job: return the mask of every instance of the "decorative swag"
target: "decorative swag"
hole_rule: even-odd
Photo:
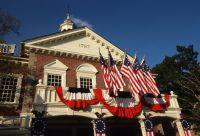
[[[156,97],[151,97],[143,96],[141,99],[142,105],[149,108],[153,111],[157,112],[158,111],[162,111],[166,109],[169,105],[169,95],[163,95],[165,96],[154,98]]]
[[[92,90],[86,89],[82,89],[82,90],[79,88],[63,88],[59,86],[55,86],[55,88],[60,99],[64,104],[71,108],[85,108],[89,106],[89,105],[93,105],[98,103],[99,101],[97,100],[92,92],[94,90],[90,89]]]
[[[163,111],[169,104],[169,97],[170,96],[166,95],[163,97],[159,98],[145,97],[146,96],[138,97],[124,97],[126,98],[118,97],[113,97],[109,95],[106,91],[107,90],[97,89],[98,88],[94,89],[72,88],[63,88],[59,86],[55,86],[55,88],[60,99],[66,106],[76,109],[77,108],[81,108],[83,109],[91,105],[97,104],[99,102],[110,112],[114,115],[120,117],[128,118],[132,118],[139,114],[141,111],[143,106],[149,107],[151,110],[156,111]]]
[[[114,115],[119,117],[132,118],[139,114],[141,112],[142,108],[142,106],[140,102],[139,98],[136,99],[132,97],[133,98],[127,98],[111,97],[107,94],[106,90],[96,89],[92,90],[94,91],[95,96],[107,109],[108,110]]]

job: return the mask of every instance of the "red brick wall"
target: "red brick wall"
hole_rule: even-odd
[[[36,54],[36,79],[43,79],[44,71],[44,65],[45,65],[55,60],[56,59],[60,61],[64,64],[69,68],[66,73],[67,75],[66,82],[67,80],[66,86],[73,87],[77,87],[76,80],[76,68],[80,65],[84,63],[88,63],[94,66],[98,71],[97,75],[96,73],[97,81],[96,87],[99,88],[105,88],[102,74],[100,64],[91,60],[85,60],[79,59],[63,56],[56,56],[44,54]]]
[[[29,64],[23,64],[19,62],[15,61],[17,62],[10,61],[9,57],[7,60],[0,60],[0,73],[3,74],[22,74],[23,76],[21,89],[20,93],[19,104],[17,106],[11,105],[6,105],[5,103],[5,106],[1,106],[0,109],[0,116],[14,116],[19,115],[19,114],[21,111],[22,107],[23,97],[25,89],[26,80],[25,80],[27,75],[28,65]]]

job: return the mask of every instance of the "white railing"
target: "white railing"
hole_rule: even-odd
[[[47,87],[46,89],[46,93],[45,102],[48,103],[56,103],[60,101],[60,100],[55,89],[52,87]]]
[[[39,80],[39,83],[36,88],[35,101],[34,100],[35,104],[36,105],[53,104],[60,103],[60,100],[55,89],[53,88],[55,87],[49,87],[43,84],[41,80]],[[177,95],[175,95],[173,91],[170,92],[169,101],[169,105],[168,109],[177,109],[177,111],[180,111],[180,109],[177,99]]]

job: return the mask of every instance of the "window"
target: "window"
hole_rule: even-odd
[[[16,75],[0,75],[0,103],[13,103],[18,102],[20,90],[21,84],[22,76]]]
[[[90,89],[96,87],[96,73],[98,72],[96,68],[93,65],[86,63],[79,65],[76,70],[77,82],[77,87],[80,88],[88,88]]]
[[[48,80],[47,85],[50,86],[61,86],[61,75],[49,74],[48,75]]]
[[[82,77],[80,79],[80,88],[86,88],[91,89],[93,87],[92,84],[92,78],[88,78]]]
[[[3,49],[3,53],[8,53],[8,46],[4,46]]]
[[[45,65],[44,66],[44,84],[48,86],[61,86],[66,87],[66,72],[68,68],[68,67],[58,60],[57,59]]]

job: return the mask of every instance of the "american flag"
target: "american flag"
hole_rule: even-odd
[[[109,67],[110,77],[110,88],[113,89],[114,95],[117,95],[117,91],[120,89],[122,89],[125,85],[125,84],[120,73],[110,52],[110,50],[108,54],[109,56],[109,65],[108,69]]]
[[[101,65],[101,69],[103,73],[103,76],[106,89],[107,88],[109,88],[110,82],[109,75],[110,77],[109,72],[109,70],[106,65],[105,61],[101,53],[99,52],[100,57],[99,61]]]
[[[124,57],[123,63],[121,69],[121,74],[130,81],[132,91],[132,95],[135,96],[141,91],[141,88],[139,84],[138,85],[138,80],[136,76],[136,75],[133,70],[130,62],[126,53],[125,52]]]
[[[158,96],[159,94],[159,90],[155,81],[154,78],[153,78],[150,70],[144,59],[142,59],[141,64],[141,66],[143,73],[144,76],[146,81],[146,85],[147,85],[149,90],[151,91],[154,96]]]
[[[182,123],[182,128],[183,126],[185,136],[191,136],[190,128],[190,124],[185,120],[184,119],[180,122]]]
[[[106,136],[106,126],[104,121],[100,119],[98,119],[94,121],[95,132],[95,136]]]
[[[149,93],[148,92],[148,88],[147,88],[145,79],[143,75],[143,73],[141,67],[137,58],[137,56],[135,56],[134,59],[132,66],[133,69],[135,74],[136,74],[137,78],[142,90],[143,94]]]
[[[146,131],[146,135],[149,136],[154,136],[153,127],[153,123],[150,121],[152,120],[146,119],[144,121]]]

